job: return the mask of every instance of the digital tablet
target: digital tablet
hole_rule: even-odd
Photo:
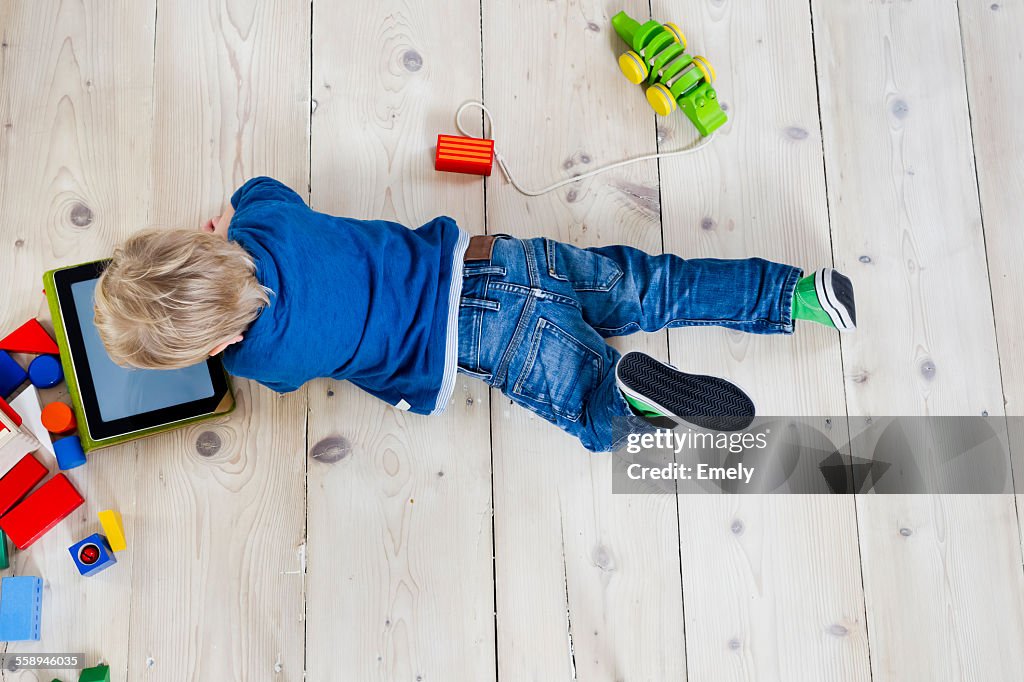
[[[98,278],[109,261],[104,260],[47,272],[44,281],[66,378],[78,421],[79,436],[86,450],[143,437],[229,412],[234,404],[227,376],[218,357],[190,367],[174,370],[150,370],[126,368],[118,365],[107,354],[94,323],[94,294]]]

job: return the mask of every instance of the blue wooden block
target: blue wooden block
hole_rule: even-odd
[[[0,641],[37,641],[40,637],[40,620],[42,585],[42,578],[31,576],[19,576],[15,577],[5,577],[0,580]]]
[[[107,541],[106,537],[99,533],[95,533],[69,547],[69,551],[72,556],[79,571],[84,576],[90,576],[103,570],[116,563],[116,558]]]
[[[28,379],[28,375],[17,362],[16,363],[6,351],[0,351],[0,398],[7,398]]]
[[[40,355],[33,360],[29,365],[28,370],[28,374],[32,384],[38,388],[52,388],[61,382],[64,376],[60,362],[54,357],[49,355]]]
[[[57,461],[60,470],[68,470],[82,465],[86,463],[86,457],[80,439],[77,435],[72,435],[53,442],[53,446]]]

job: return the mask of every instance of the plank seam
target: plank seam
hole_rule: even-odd
[[[683,682],[689,681],[689,673],[688,666],[690,659],[688,647],[685,590],[682,567],[682,543],[680,517],[679,483],[677,479],[673,484],[676,534],[677,566],[679,574],[679,588],[681,624],[683,639]],[[662,176],[662,158],[657,158],[655,163],[657,175],[659,231],[661,252],[665,254],[665,231],[663,205]],[[667,328],[660,333],[664,341],[667,361],[672,364],[671,345]],[[660,154],[662,150],[658,131],[657,116],[654,116],[654,135],[656,152]],[[648,0],[648,19],[653,18],[653,5],[652,0]],[[673,452],[673,461],[678,463],[677,455]]]
[[[999,341],[998,324],[994,299],[994,289],[988,255],[989,254],[983,204],[980,186],[980,179],[974,134],[974,125],[970,87],[968,81],[967,56],[964,41],[962,14],[958,0],[955,0],[958,34],[960,44],[965,100],[967,105],[968,123],[968,130],[983,249],[985,254],[986,278],[989,285],[989,301],[992,314],[993,331],[1002,402],[1004,424],[1007,419],[1005,407],[1007,399]],[[1013,468],[1014,461],[1013,452],[1013,443],[1008,440],[1010,484],[1014,492],[1012,496],[1015,513],[1014,519],[1017,525],[1017,536],[1021,538],[1021,529],[1019,521],[1021,515],[1018,501]],[[1024,544],[1018,542],[1021,569],[1024,573]]]
[[[831,213],[828,170],[824,140],[824,127],[821,103],[820,84],[821,75],[817,57],[818,45],[815,34],[814,9],[814,0],[808,0],[808,12],[811,37],[811,49],[812,61],[815,77],[815,91],[819,128],[819,142],[821,149],[821,158],[825,197],[826,217],[828,228],[830,253],[832,257],[832,264],[835,268],[835,251]],[[867,610],[867,591],[865,582],[863,552],[861,537],[858,496],[854,495],[853,500],[856,535],[856,545],[858,553],[858,570],[860,579],[862,616],[863,616],[869,679],[874,680],[870,626]],[[849,399],[845,368],[845,354],[843,350],[843,337],[839,334],[839,352],[843,391],[843,405],[846,418],[847,442],[851,441],[849,428],[850,422]]]

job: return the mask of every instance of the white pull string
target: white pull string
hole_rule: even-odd
[[[528,196],[538,196],[549,193],[562,187],[617,168],[648,160],[681,156],[693,153],[703,148],[713,140],[717,131],[706,137],[689,147],[674,151],[653,153],[625,160],[600,167],[582,174],[571,177],[539,189],[529,189],[520,185],[513,176],[504,157],[497,150],[497,145],[494,121],[494,117],[488,108],[480,101],[470,100],[460,106],[456,114],[456,125],[462,136],[475,137],[464,128],[461,122],[461,117],[465,110],[472,107],[479,108],[484,113],[491,130],[491,138],[495,140],[495,158],[504,177],[519,192]]]

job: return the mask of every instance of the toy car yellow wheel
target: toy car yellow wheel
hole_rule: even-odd
[[[646,79],[649,73],[649,69],[639,54],[633,51],[628,51],[619,56],[619,65],[622,72],[629,81],[635,84],[640,84]]]
[[[685,35],[675,23],[670,22],[663,24],[663,27],[671,33],[675,39],[676,42],[680,44],[683,49],[685,50],[687,46],[687,40]]]
[[[658,115],[664,116],[668,116],[677,108],[677,104],[669,89],[661,83],[657,83],[646,90],[646,96],[650,105]]]
[[[716,73],[714,69],[706,58],[702,56],[693,56],[693,63],[704,75],[706,82],[712,84],[716,77]]]

